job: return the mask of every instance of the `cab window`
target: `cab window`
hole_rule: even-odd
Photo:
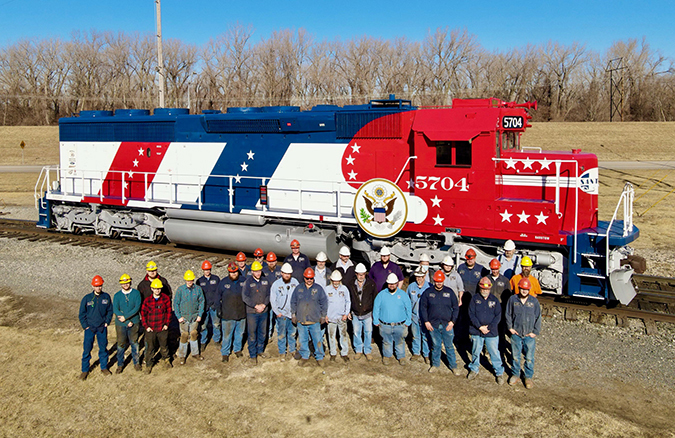
[[[502,132],[501,137],[502,150],[512,150],[510,149],[520,150],[520,137],[517,132],[511,131],[505,131],[507,132]]]
[[[472,146],[470,141],[438,141],[435,142],[437,162],[436,163],[437,166],[446,166],[469,167],[472,163],[471,152]]]

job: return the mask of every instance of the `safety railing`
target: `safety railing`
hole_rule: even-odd
[[[633,213],[634,187],[630,182],[626,182],[623,189],[611,220],[610,220],[605,237],[606,263],[606,272],[608,275],[610,271],[609,248],[610,233],[613,224],[616,219],[619,209],[623,203],[623,224],[622,237],[626,237],[633,232]]]

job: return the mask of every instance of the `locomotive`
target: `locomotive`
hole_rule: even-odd
[[[303,252],[313,258],[320,250],[336,261],[339,245],[350,245],[356,258],[372,263],[378,259],[378,251],[386,245],[397,263],[410,268],[417,265],[421,253],[427,253],[435,266],[450,253],[458,263],[469,248],[476,250],[478,262],[486,266],[509,238],[517,243],[519,254],[529,256],[534,262],[533,272],[545,293],[628,303],[636,294],[630,278],[640,263],[629,244],[640,235],[632,220],[633,188],[626,185],[611,221],[598,221],[598,161],[595,155],[578,150],[554,151],[523,147],[519,140],[528,127],[536,102],[519,104],[495,99],[454,99],[451,107],[417,107],[393,95],[364,105],[318,105],[305,111],[293,106],[227,108],[226,112],[207,110],[191,115],[187,109],[157,108],[151,115],[149,110],[84,111],[59,121],[60,166],[44,168],[35,190],[40,226],[66,232],[128,238],[252,252],[258,246],[285,256],[293,239],[301,241]]]

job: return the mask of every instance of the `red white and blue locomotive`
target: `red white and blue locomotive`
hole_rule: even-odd
[[[422,252],[429,254],[434,265],[449,253],[458,261],[470,247],[477,251],[477,262],[487,265],[508,238],[517,242],[519,251],[531,257],[544,293],[629,302],[633,297],[630,243],[640,235],[632,223],[632,187],[623,192],[624,220],[598,221],[598,157],[577,150],[566,152],[520,147],[520,137],[529,125],[532,103],[516,104],[493,99],[454,100],[451,108],[418,108],[393,96],[364,105],[344,106],[320,105],[303,112],[297,107],[229,108],[226,113],[210,110],[194,116],[184,109],[155,109],[153,116],[146,110],[88,111],[60,120],[60,167],[44,170],[39,183],[39,226],[66,232],[85,232],[150,241],[167,240],[176,243],[251,252],[258,247],[283,255],[289,252],[289,241],[298,238],[309,257],[323,251],[334,261],[343,242],[372,263],[381,247],[389,247],[395,261],[409,267],[416,265]]]

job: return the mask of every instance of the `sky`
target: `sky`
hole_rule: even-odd
[[[274,30],[303,28],[317,40],[347,39],[364,36],[386,39],[402,37],[421,42],[428,33],[440,28],[467,29],[485,49],[505,51],[511,48],[556,41],[566,45],[578,42],[590,49],[602,53],[618,40],[646,38],[651,48],[670,58],[675,58],[675,2],[668,0],[627,1],[623,0],[510,1],[424,0],[413,1],[389,0],[342,0],[338,1],[306,0],[252,0],[244,1],[214,0],[162,0],[162,36],[201,46],[227,29],[229,25],[239,23],[254,28],[254,41],[268,38]],[[21,39],[59,37],[68,41],[73,31],[90,31],[155,32],[155,0],[0,0],[0,48]]]

